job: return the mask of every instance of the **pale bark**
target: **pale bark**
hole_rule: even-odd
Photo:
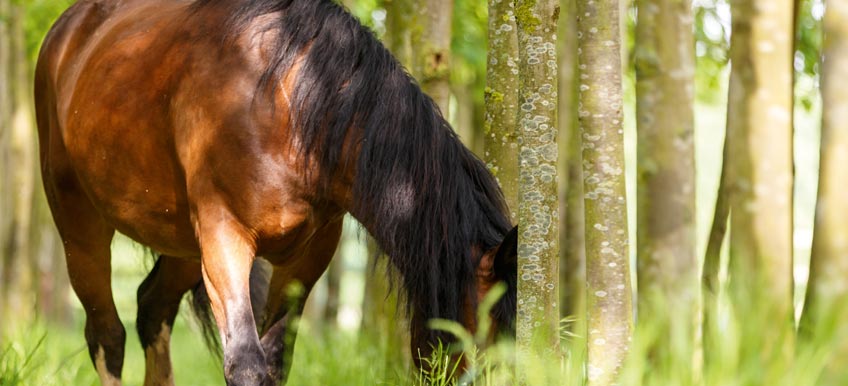
[[[486,105],[484,129],[484,153],[488,168],[497,179],[503,192],[510,210],[510,216],[514,224],[517,220],[518,202],[518,140],[519,134],[517,125],[518,111],[518,46],[514,2],[509,0],[489,0],[488,35],[487,83],[485,97]]]
[[[341,278],[344,268],[343,256],[340,255],[338,248],[326,272],[326,303],[323,312],[323,321],[334,328],[337,324],[337,320],[341,298]],[[350,236],[343,233],[342,237]]]
[[[417,76],[423,90],[436,102],[445,117],[449,115],[448,106],[450,95],[449,79],[450,71],[450,56],[451,28],[453,13],[453,0],[426,0],[415,2],[417,9],[417,13],[422,19],[422,29],[413,33],[413,41],[415,52],[413,71]]]
[[[7,240],[10,230],[13,216],[12,185],[8,168],[9,160],[9,150],[7,145],[10,141],[10,137],[13,105],[12,100],[12,92],[9,80],[11,76],[11,57],[10,36],[11,32],[7,20],[10,15],[11,6],[8,0],[0,0],[0,280],[4,280],[12,273],[7,273],[11,255],[10,246]],[[7,289],[5,284],[0,283],[0,313],[7,309]]]
[[[38,162],[36,133],[32,105],[31,64],[25,41],[26,10],[22,4],[0,0],[0,185],[0,275],[0,313],[16,313],[16,321],[28,321],[34,312],[40,312],[42,316],[52,321],[68,322],[69,306],[66,300],[69,289],[63,254],[59,245],[59,240],[42,190]]]
[[[386,0],[388,37],[392,51],[418,81],[424,92],[436,102],[445,117],[448,117],[450,59],[451,23],[453,15],[453,0]]]
[[[558,168],[560,177],[559,186],[560,214],[560,251],[561,315],[577,317],[577,323],[568,325],[576,330],[576,325],[585,322],[585,255],[583,213],[582,167],[581,140],[577,116],[577,75],[576,5],[574,0],[562,0],[559,24],[559,112],[559,157]]]
[[[22,318],[28,317],[35,294],[32,290],[35,286],[31,268],[35,264],[31,242],[32,211],[36,180],[36,142],[30,98],[28,58],[24,42],[23,23],[24,12],[20,5],[11,4],[8,8],[9,50],[8,63],[8,94],[11,99],[10,120],[4,123],[8,131],[2,146],[6,147],[6,156],[4,164],[7,186],[4,187],[7,191],[10,206],[7,211],[10,221],[0,242],[3,246],[3,263],[2,292],[5,298],[5,311],[14,312]]]
[[[454,97],[455,105],[454,115],[452,116],[451,125],[465,146],[477,154],[483,154],[476,151],[475,146],[477,134],[477,127],[474,122],[475,118],[474,87],[472,84],[459,84],[451,86],[451,93]]]
[[[372,252],[378,250],[375,240],[368,237],[368,263],[365,275],[365,290],[362,308],[362,329],[366,335],[375,341],[379,347],[388,347],[404,356],[404,360],[407,364],[413,359],[420,359],[411,357],[409,327],[409,323],[399,310],[398,293],[387,278],[387,274],[391,269],[387,256],[377,256]]]
[[[800,331],[808,338],[817,338],[821,341],[832,343],[837,351],[835,358],[843,358],[848,351],[848,330],[845,326],[848,321],[848,250],[848,201],[844,184],[848,179],[848,91],[841,82],[848,77],[848,0],[829,0],[824,18],[824,38],[821,88],[823,101],[819,188],[807,294]],[[837,360],[829,366],[828,371],[839,370],[830,368],[839,365]]]
[[[698,273],[699,269],[695,252],[695,199],[694,118],[694,85],[695,63],[692,5],[690,0],[637,0],[638,14],[635,49],[638,150],[638,228],[637,233],[638,321],[666,328],[669,336],[650,342],[652,358],[659,360],[671,358],[682,361],[692,360],[697,320],[696,310],[699,298]]]
[[[583,140],[583,166],[585,207],[587,304],[587,372],[589,385],[609,385],[616,382],[628,351],[633,326],[629,262],[624,169],[621,60],[619,21],[619,2],[614,0],[578,1],[578,53],[580,72],[580,103],[578,112]]]
[[[793,215],[792,90],[793,0],[740,0],[732,4],[733,30],[730,53],[732,65],[729,101],[728,140],[730,163],[728,171],[731,214],[730,257],[730,293],[735,307],[749,319],[742,322],[750,336],[745,342],[759,341],[760,360],[790,358],[793,351]]]
[[[415,28],[421,28],[416,19],[413,10],[413,4],[414,0],[383,0],[384,6],[386,10],[386,32],[384,39],[390,50],[397,59],[403,65],[414,75],[412,71],[413,45],[412,47],[412,30]]]
[[[516,335],[519,360],[529,360],[529,353],[536,353],[548,358],[559,356],[559,322],[558,217],[557,188],[557,63],[556,34],[559,3],[553,0],[516,1],[516,24],[518,32],[519,72],[519,192],[518,221],[520,225],[518,255],[518,311],[516,323]],[[525,364],[519,363],[519,383],[526,382],[528,374]]]

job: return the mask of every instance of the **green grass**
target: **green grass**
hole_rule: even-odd
[[[37,322],[14,331],[3,331],[0,335],[0,346],[4,355],[0,358],[0,385],[99,385],[98,378],[89,357],[83,334],[83,327],[81,323],[75,326],[58,326]],[[206,350],[199,333],[192,332],[183,320],[178,320],[172,339],[172,345],[176,383],[183,385],[201,385],[218,384],[223,377],[217,359]],[[139,385],[143,383],[144,357],[133,324],[125,324],[127,339],[123,377],[126,385]]]
[[[304,326],[298,338],[290,385],[388,385],[405,384],[408,372],[401,361],[402,353],[373,343],[380,341],[343,332],[323,329],[317,330]],[[0,340],[0,386],[22,385],[98,385],[97,375],[89,359],[81,325],[70,328],[38,323],[23,330],[2,332]],[[176,385],[208,385],[223,384],[223,377],[219,359],[208,351],[197,328],[183,318],[178,318],[172,337],[172,355]],[[126,324],[127,339],[123,377],[124,385],[142,385],[144,373],[144,357],[132,324]]]

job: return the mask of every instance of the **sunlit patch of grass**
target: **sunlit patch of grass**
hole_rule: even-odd
[[[89,365],[88,355],[85,346],[75,347],[66,340],[63,333],[54,331],[42,323],[34,323],[26,329],[15,331],[1,331],[0,336],[0,342],[5,342],[0,351],[0,385],[6,386],[21,385],[96,385],[96,373],[86,374],[85,367]]]
[[[302,324],[299,329],[290,376],[287,385],[295,386],[324,385],[408,385],[409,371],[408,365],[404,360],[404,354],[400,348],[386,346],[384,341],[372,331],[356,333],[329,328],[323,325]]]
[[[0,351],[0,384],[12,386],[22,384],[24,380],[28,378],[30,373],[38,369],[34,367],[33,359],[41,347],[44,341],[44,334],[37,341],[33,347],[29,349],[20,347],[20,345],[13,344],[9,344]]]

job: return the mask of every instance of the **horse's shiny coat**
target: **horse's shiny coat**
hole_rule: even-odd
[[[507,231],[502,202],[491,177],[444,126],[436,109],[388,55],[372,69],[364,68],[373,60],[353,48],[359,44],[384,55],[382,47],[351,18],[327,0],[264,1],[80,0],[61,16],[44,41],[36,72],[35,92],[44,185],[54,218],[63,240],[71,282],[87,313],[86,338],[104,385],[120,381],[125,334],[113,302],[110,287],[110,241],[116,229],[163,255],[139,289],[138,329],[147,357],[146,385],[172,383],[167,342],[182,294],[204,283],[224,348],[225,377],[230,385],[266,385],[286,376],[284,331],[291,316],[286,305],[286,286],[296,280],[309,289],[329,264],[339,238],[343,214],[351,211],[379,241],[401,273],[413,319],[413,347],[423,347],[437,336],[420,326],[429,317],[448,317],[474,325],[471,309],[494,281],[508,279],[494,267],[511,258],[491,241]],[[275,265],[258,336],[249,296],[249,274],[255,256],[262,256]],[[382,92],[413,101],[401,112],[389,105],[360,106],[334,94],[355,93],[349,100],[379,100],[373,85],[385,84]],[[349,79],[332,82],[329,65],[313,59],[318,49],[350,60]],[[315,27],[316,33],[283,46],[287,18]],[[428,155],[410,153],[411,161],[394,158],[413,139],[433,152]],[[381,108],[407,118],[409,138],[382,113]],[[435,255],[430,263],[407,250],[418,243]],[[469,206],[474,211],[460,216],[467,224],[442,208]],[[383,180],[364,171],[363,163],[388,170]],[[328,96],[327,100],[299,89],[308,81]],[[390,75],[385,82],[355,77],[373,71]],[[463,236],[456,241],[437,241],[455,226]],[[428,181],[445,181],[445,187],[418,180],[415,173],[426,173]],[[480,264],[478,274],[460,273]],[[430,223],[444,229],[415,229]],[[371,193],[361,185],[382,187]],[[346,22],[336,30],[335,19]],[[338,112],[328,106],[337,102]]]

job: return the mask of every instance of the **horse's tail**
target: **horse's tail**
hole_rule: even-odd
[[[209,298],[203,280],[192,289],[190,305],[196,320],[200,326],[202,335],[205,343],[210,350],[220,356],[221,350],[217,325],[212,312]],[[260,259],[256,259],[252,267],[250,277],[250,298],[255,320],[259,323],[263,320],[265,304],[267,300],[268,288],[271,270],[270,264]]]
[[[221,348],[218,334],[217,325],[214,319],[209,298],[203,281],[200,281],[192,290],[192,295],[189,303],[191,307],[193,314],[201,329],[202,336],[207,347],[214,353],[220,356],[221,352]]]

